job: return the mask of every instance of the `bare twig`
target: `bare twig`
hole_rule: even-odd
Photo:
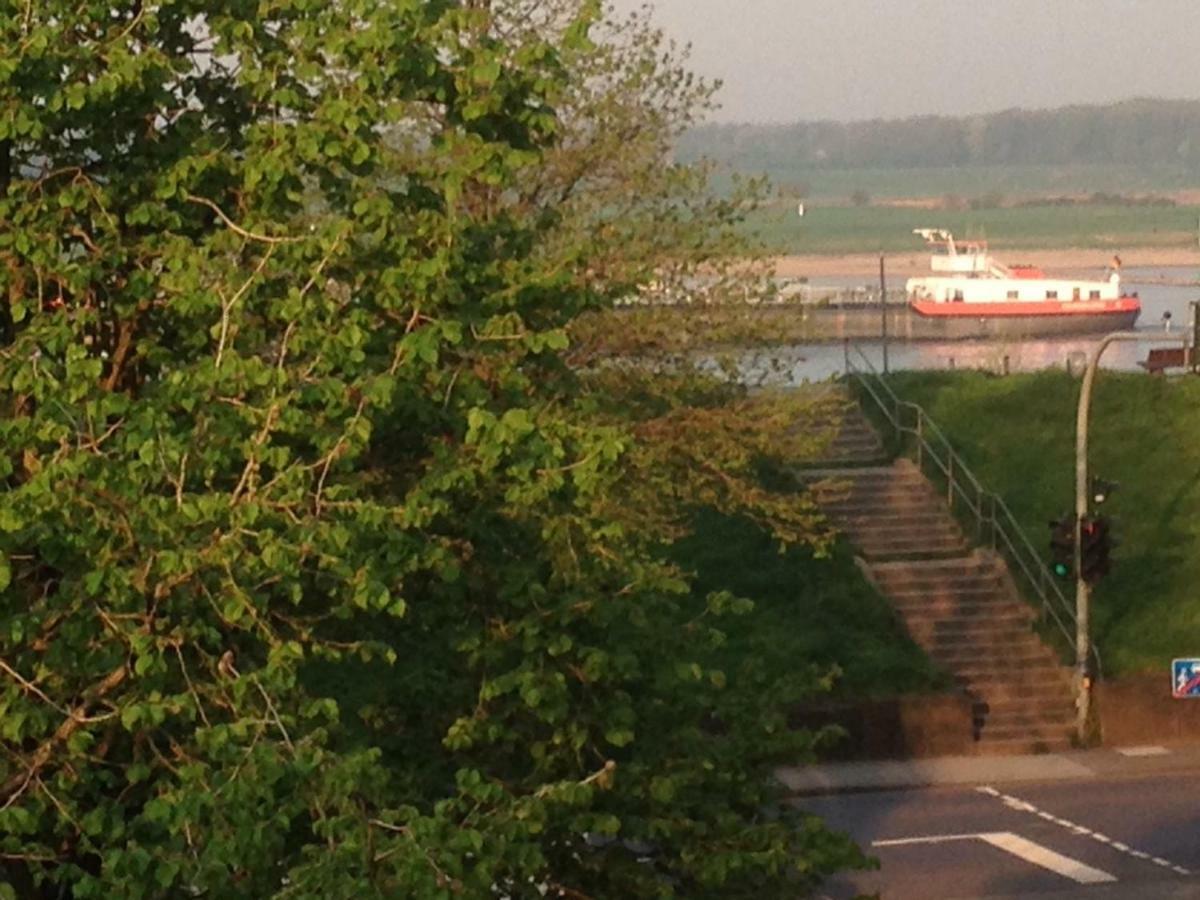
[[[34,684],[27,680],[7,664],[4,660],[0,659],[0,669],[6,673],[16,681],[27,691],[34,694],[48,705],[60,713],[65,716],[70,715],[67,709],[56,703]]]
[[[214,211],[227,227],[246,239],[269,244],[284,244],[301,242],[305,239],[301,237],[276,237],[252,232],[238,225],[213,201],[187,192],[185,197],[188,201],[203,205]]]
[[[270,712],[274,722],[282,734],[285,743],[291,752],[295,755],[295,748],[286,729],[283,724],[277,711],[269,696],[263,687],[255,679],[254,683],[259,692],[262,696]]]
[[[274,246],[270,246],[252,273],[230,299],[222,304],[220,333],[215,358],[214,368],[219,369],[225,346],[229,329],[230,315],[234,306],[248,290],[255,280],[262,272],[274,251]]]
[[[173,642],[171,645],[179,660],[182,674],[196,705],[199,714],[206,727],[211,727],[211,724],[207,717],[199,696],[190,677],[182,654],[178,642]]]

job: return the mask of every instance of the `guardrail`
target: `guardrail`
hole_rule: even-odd
[[[1075,643],[1075,611],[1052,574],[1003,500],[996,494],[985,490],[937,425],[919,405],[899,398],[859,346],[845,342],[845,372],[848,380],[854,379],[900,439],[911,437],[918,468],[943,482],[948,504],[952,510],[967,515],[974,526],[976,541],[1001,554],[1010,565],[1010,571],[1040,604],[1043,616],[1060,629],[1070,649]],[[1096,676],[1101,674],[1100,653],[1093,643],[1092,652]]]

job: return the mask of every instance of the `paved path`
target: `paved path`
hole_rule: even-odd
[[[983,783],[1006,784],[1035,781],[1090,780],[1200,771],[1200,746],[1167,747],[1148,745],[1005,757],[967,756],[909,760],[838,763],[778,768],[775,774],[789,791],[797,795],[899,789]]]
[[[804,796],[794,800],[800,808],[818,815],[832,827],[848,832],[881,863],[879,871],[842,876],[823,888],[830,900],[847,900],[857,894],[879,892],[885,900],[1017,900],[1091,900],[1200,898],[1200,747],[1164,752],[1139,749],[1132,756],[1113,750],[987,760],[928,761],[927,777],[943,776],[956,782],[923,788]],[[1003,764],[1006,768],[990,772],[978,767],[979,781],[966,778],[970,765]],[[885,781],[880,766],[875,783]]]

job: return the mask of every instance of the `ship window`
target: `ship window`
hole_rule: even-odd
[[[1046,293],[1046,299],[1057,299],[1058,295],[1058,291],[1048,290]]]
[[[1014,299],[1012,300],[1018,299],[1020,293],[1016,290],[1009,290],[1007,293],[1007,299]]]
[[[1089,299],[1100,299],[1100,290],[1089,290]]]
[[[963,290],[955,290],[953,299],[957,302],[960,302],[964,300]]]
[[[1073,292],[1072,296],[1074,300],[1079,300],[1081,296],[1081,289],[1077,287],[1073,288]]]

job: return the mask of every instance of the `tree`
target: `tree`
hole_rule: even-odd
[[[812,738],[785,733],[780,704],[797,686],[736,684],[705,663],[723,617],[746,607],[724,594],[696,600],[661,551],[696,502],[747,511],[788,539],[829,539],[812,506],[762,492],[755,475],[772,433],[759,401],[712,381],[570,367],[566,327],[582,312],[603,306],[710,223],[676,221],[623,266],[630,216],[614,208],[617,147],[588,164],[577,140],[605,114],[587,84],[636,85],[648,111],[696,101],[670,70],[659,93],[630,67],[654,45],[606,43],[592,4],[564,4],[533,22],[514,4],[281,0],[270,5],[189,0],[132,4],[0,1],[0,568],[0,847],[9,884],[23,896],[363,897],[368,896],[735,896],[787,891],[857,857],[815,823],[772,820],[762,762],[783,745],[803,749]],[[698,177],[679,169],[645,202],[660,213]]]

